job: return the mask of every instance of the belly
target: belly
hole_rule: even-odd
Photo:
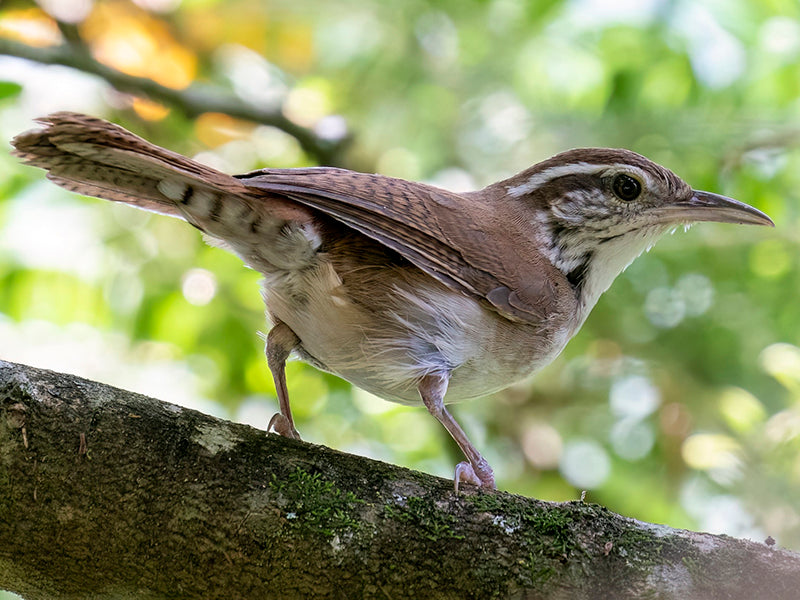
[[[412,280],[400,278],[389,285],[370,285],[370,295],[354,294],[331,269],[327,272],[314,273],[315,280],[303,283],[304,294],[290,296],[282,292],[286,287],[267,282],[264,294],[270,313],[291,328],[301,341],[300,356],[314,366],[337,375],[357,386],[384,399],[405,404],[421,404],[417,389],[421,377],[433,373],[451,373],[446,399],[448,403],[482,396],[509,386],[550,362],[566,344],[569,335],[556,335],[558,318],[548,319],[547,325],[513,323],[470,298],[452,291],[428,277]]]

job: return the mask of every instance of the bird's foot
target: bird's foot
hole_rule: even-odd
[[[476,467],[469,462],[464,461],[457,464],[455,468],[454,481],[454,487],[456,494],[459,492],[459,485],[461,482],[470,483],[482,488],[491,489],[496,489],[495,479],[492,469],[484,459]]]
[[[278,434],[286,438],[301,440],[300,436],[298,432],[295,428],[292,421],[282,414],[280,413],[275,413],[271,418],[268,425],[267,432],[274,431]]]

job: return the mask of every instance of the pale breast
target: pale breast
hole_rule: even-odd
[[[569,336],[559,334],[558,317],[539,324],[513,323],[471,298],[450,290],[411,265],[364,265],[348,269],[322,256],[316,268],[270,275],[265,280],[264,297],[271,315],[289,325],[302,341],[301,356],[314,365],[333,373],[382,398],[407,404],[420,403],[417,386],[424,374],[451,372],[451,379],[445,401],[450,402],[482,396],[506,387],[546,364],[560,352]]]

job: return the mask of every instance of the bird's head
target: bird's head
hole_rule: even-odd
[[[724,196],[695,190],[671,171],[631,151],[619,149],[583,148],[560,153],[501,183],[509,196],[525,206],[525,212],[532,215],[532,222],[545,256],[562,271],[578,293],[584,309],[581,321],[618,274],[643,251],[648,248],[665,232],[678,226],[704,221],[773,226],[770,217],[751,206]]]

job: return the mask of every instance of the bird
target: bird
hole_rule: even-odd
[[[383,399],[408,405],[424,405],[452,436],[466,458],[455,466],[454,483],[496,488],[494,471],[448,410],[447,403],[483,397],[517,382],[551,362],[577,332],[598,300],[617,276],[665,232],[700,221],[775,226],[766,214],[733,198],[694,189],[671,171],[627,149],[577,148],[560,153],[478,191],[455,193],[424,183],[330,167],[263,169],[232,176],[153,144],[106,120],[77,113],[57,112],[37,120],[41,126],[13,138],[14,154],[27,164],[45,169],[49,180],[73,192],[119,202],[182,219],[201,231],[210,243],[226,248],[263,275],[262,293],[270,326],[264,352],[274,380],[279,408],[266,430],[299,440],[292,416],[285,372],[286,360],[293,354],[322,371],[332,373]]]

